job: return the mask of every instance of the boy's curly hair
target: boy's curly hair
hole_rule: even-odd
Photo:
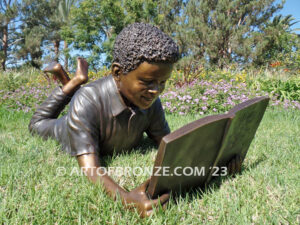
[[[158,28],[152,25],[143,23],[135,23],[130,25],[123,29],[117,37],[114,44],[113,58],[113,62],[121,64],[124,75],[135,69],[144,61],[150,62],[175,63],[179,58],[179,50],[177,45],[169,36],[164,33]]]

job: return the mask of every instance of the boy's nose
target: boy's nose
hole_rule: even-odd
[[[156,85],[152,85],[149,89],[148,92],[152,94],[152,95],[156,95],[159,94],[160,90],[159,85],[155,84]]]
[[[157,89],[149,89],[148,91],[150,94],[155,95],[159,94],[159,90]]]

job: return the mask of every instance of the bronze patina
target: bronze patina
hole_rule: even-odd
[[[113,153],[113,148],[106,148],[105,141],[109,142],[110,138],[119,136],[119,141],[110,141],[114,146],[124,142],[124,148],[133,147],[140,139],[144,132],[158,144],[164,135],[170,132],[158,96],[164,90],[165,82],[170,76],[173,64],[179,59],[178,47],[172,39],[156,27],[148,24],[136,23],[123,29],[116,39],[114,47],[114,59],[112,65],[112,76],[91,83],[81,88],[79,87],[88,81],[88,63],[83,59],[78,59],[77,69],[74,77],[70,79],[59,63],[51,63],[44,71],[53,74],[62,82],[62,89],[56,88],[52,94],[35,112],[29,126],[29,129],[45,138],[55,138],[61,143],[63,148],[68,149],[71,154],[76,156],[80,167],[84,169],[89,180],[95,183],[101,183],[108,194],[115,199],[117,192],[126,207],[136,207],[141,216],[150,215],[159,202],[164,206],[169,197],[168,193],[157,199],[149,199],[146,192],[149,180],[132,191],[126,191],[112,180],[109,176],[97,173],[101,165],[98,157]],[[138,136],[129,135],[134,129],[130,125],[136,123],[143,118]],[[71,99],[69,114],[58,119],[61,111]],[[106,110],[107,114],[112,116],[103,117],[102,110]],[[101,130],[99,126],[105,122],[108,125]],[[101,99],[106,95],[112,94],[112,98]],[[124,130],[124,133],[117,133],[118,129]],[[109,92],[113,88],[117,93]]]

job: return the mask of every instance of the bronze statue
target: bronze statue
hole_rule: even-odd
[[[172,39],[156,27],[148,24],[136,23],[123,29],[116,39],[114,46],[114,59],[111,67],[112,75],[103,78],[88,84],[80,88],[88,79],[88,64],[84,59],[78,58],[77,70],[74,78],[70,79],[64,71],[61,65],[57,63],[51,64],[44,70],[55,75],[62,83],[62,88],[56,88],[34,114],[29,125],[30,131],[38,134],[45,138],[51,137],[56,139],[61,143],[63,150],[76,157],[80,167],[84,169],[89,180],[95,183],[101,183],[109,195],[114,198],[119,194],[123,203],[128,207],[136,207],[141,216],[148,216],[159,203],[164,207],[170,197],[168,193],[163,194],[157,199],[149,199],[146,193],[149,180],[133,190],[128,192],[118,185],[106,174],[99,174],[100,163],[98,158],[104,155],[111,155],[114,151],[118,153],[135,147],[140,141],[144,132],[158,144],[164,136],[170,132],[159,97],[164,89],[166,82],[169,78],[174,64],[179,58],[178,47]],[[67,115],[57,119],[60,113],[71,100],[70,107]]]

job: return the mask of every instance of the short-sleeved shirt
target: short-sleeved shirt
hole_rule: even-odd
[[[101,155],[109,155],[133,148],[141,141],[144,131],[151,137],[163,137],[171,131],[165,118],[164,112],[159,98],[147,109],[140,109],[136,107],[130,107],[126,106],[117,88],[115,81],[111,75],[88,84],[79,89],[73,97],[71,101],[69,110],[67,115],[60,119],[54,129],[55,135],[58,140],[62,145],[64,150],[75,156],[90,153],[95,153]]]

